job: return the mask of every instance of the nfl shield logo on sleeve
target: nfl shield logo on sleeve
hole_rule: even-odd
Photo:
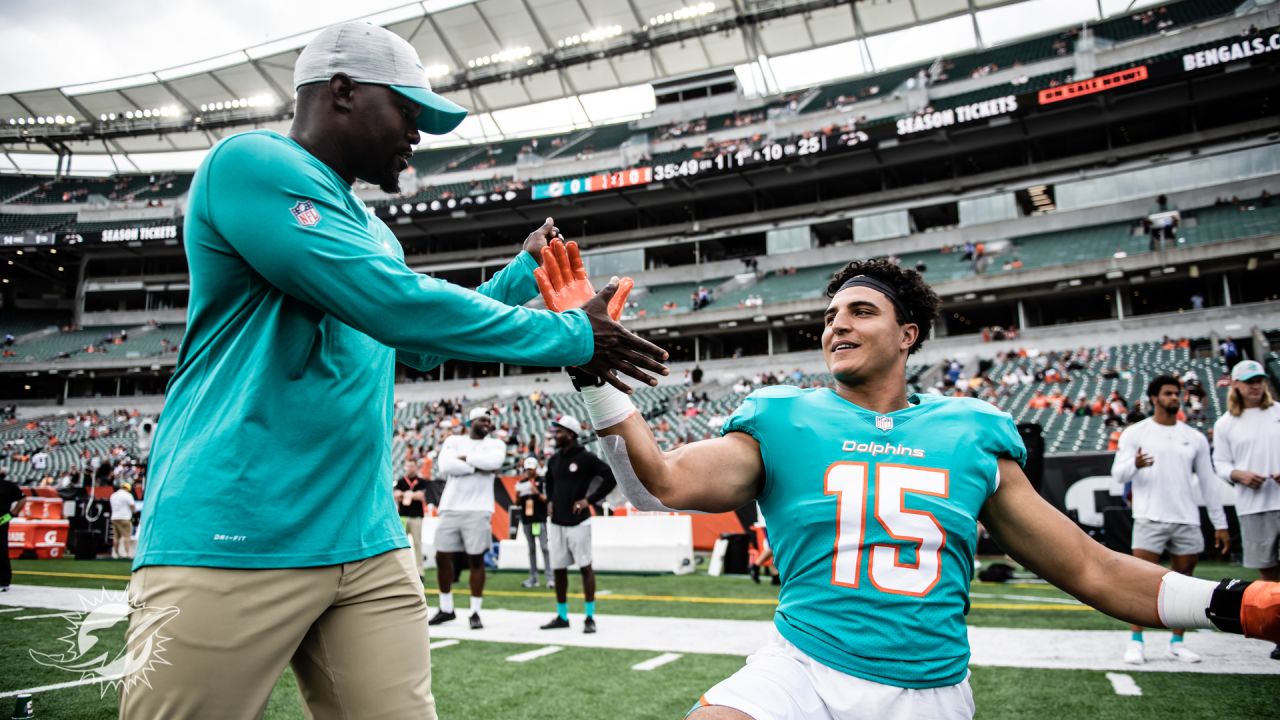
[[[310,200],[299,201],[290,211],[300,224],[304,226],[309,227],[316,225],[322,218]]]
[[[893,418],[886,416],[877,416],[875,423],[877,429],[887,433],[893,429],[894,423]]]

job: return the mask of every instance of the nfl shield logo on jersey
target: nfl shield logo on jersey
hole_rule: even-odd
[[[885,416],[877,416],[875,423],[877,428],[882,431],[887,433],[893,429],[894,423],[893,418]]]
[[[299,201],[290,211],[300,224],[309,227],[316,225],[320,221],[321,217],[310,200]]]

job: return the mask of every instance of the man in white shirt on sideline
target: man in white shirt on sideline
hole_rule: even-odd
[[[1257,361],[1245,360],[1236,364],[1231,373],[1232,381],[1227,400],[1228,412],[1217,420],[1214,429],[1214,466],[1219,476],[1235,487],[1235,506],[1240,525],[1244,567],[1257,569],[1263,580],[1280,581],[1280,405],[1276,404],[1267,388],[1264,367]],[[1280,645],[1271,652],[1271,658],[1280,660]]]
[[[483,627],[479,616],[485,581],[484,553],[492,543],[491,517],[495,503],[494,486],[495,474],[505,460],[505,443],[489,435],[495,426],[486,408],[478,407],[469,412],[470,432],[466,435],[454,435],[447,438],[441,446],[437,468],[447,479],[439,507],[439,519],[435,539],[440,607],[428,624],[435,625],[456,619],[451,588],[454,580],[453,552],[465,552],[468,557],[470,589],[470,627],[477,630]]]
[[[1225,513],[1217,497],[1216,479],[1207,439],[1202,433],[1177,420],[1182,390],[1181,380],[1169,375],[1158,375],[1147,386],[1147,395],[1153,407],[1153,415],[1125,429],[1120,438],[1111,473],[1117,484],[1132,483],[1133,526],[1132,555],[1156,564],[1166,549],[1170,552],[1172,571],[1190,576],[1204,547],[1197,494],[1203,498],[1215,531],[1215,545],[1223,554],[1229,550],[1230,540]],[[1184,628],[1171,628],[1172,634],[1170,655],[1181,662],[1198,663],[1201,658],[1183,645]],[[1141,626],[1131,625],[1132,637],[1124,655],[1125,662],[1136,664],[1145,663]]]
[[[109,499],[111,510],[111,522],[113,538],[112,558],[133,558],[132,519],[137,509],[137,505],[131,491],[133,487],[127,482],[121,484]]]

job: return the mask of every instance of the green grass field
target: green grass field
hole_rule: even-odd
[[[679,718],[705,690],[743,665],[741,656],[689,655],[645,673],[630,668],[656,652],[572,648],[526,663],[505,662],[506,657],[538,646],[465,640],[433,651],[433,686],[442,718],[501,718],[574,720],[578,718]],[[974,667],[972,680],[980,718],[1022,718],[1045,715],[1055,718],[1280,718],[1280,676],[1250,676],[1155,672],[1135,673],[1143,697],[1118,697],[1102,671]],[[771,618],[777,588],[736,577],[600,575],[597,607],[604,623],[609,614],[762,620]],[[1090,609],[1058,602],[1067,596],[1046,584],[974,584],[970,624],[996,627],[1124,630],[1125,626]],[[18,613],[0,613],[0,693],[78,679],[63,671],[38,665],[28,656],[27,648],[56,652],[67,625],[61,618],[14,621]],[[126,561],[15,561],[15,584],[124,590],[129,569]],[[100,686],[83,686],[41,693],[36,700],[37,718],[77,719],[115,718],[116,700],[112,693],[102,696]],[[521,589],[522,573],[490,573],[485,607],[554,613],[551,591]],[[271,720],[303,718],[294,677],[287,670],[276,686],[265,717]],[[1239,567],[1206,564],[1197,572],[1201,577],[1250,576]],[[123,641],[122,625],[99,633],[100,642],[114,649]],[[11,709],[12,699],[0,699],[0,718]],[[429,599],[434,605],[434,578],[428,574]],[[581,599],[571,597],[571,610],[581,610]]]

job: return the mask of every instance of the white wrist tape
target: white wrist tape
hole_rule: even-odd
[[[1168,628],[1209,628],[1214,627],[1207,614],[1213,594],[1219,584],[1208,580],[1199,579],[1174,572],[1170,572],[1163,576],[1159,591],[1157,610],[1159,617],[1163,625]]]
[[[587,412],[593,427],[597,432],[617,424],[629,417],[636,409],[629,396],[610,385],[605,385],[584,388],[580,393],[586,405]]]

